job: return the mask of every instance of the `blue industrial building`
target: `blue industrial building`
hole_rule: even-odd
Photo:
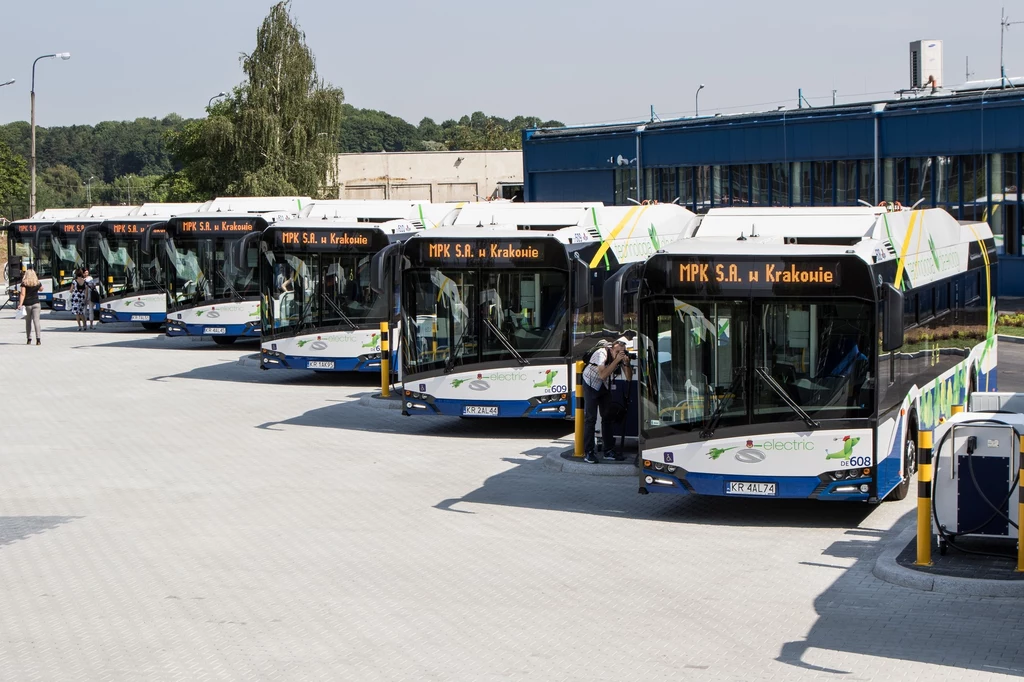
[[[528,130],[523,133],[524,192],[526,201],[599,201],[615,205],[644,200],[676,201],[696,211],[717,206],[856,205],[859,200],[874,205],[881,201],[899,201],[905,206],[941,206],[963,220],[988,220],[1001,249],[1000,294],[1024,296],[1024,261],[1020,183],[1024,133],[1024,88],[998,88],[944,94],[895,101],[611,125]]]

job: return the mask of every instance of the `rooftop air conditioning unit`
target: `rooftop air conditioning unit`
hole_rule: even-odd
[[[928,87],[940,87],[942,83],[942,40],[918,40],[910,43],[910,88],[914,89]]]

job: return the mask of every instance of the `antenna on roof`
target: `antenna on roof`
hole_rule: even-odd
[[[870,203],[862,199],[857,199],[858,203],[871,208],[875,207]]]
[[[641,205],[641,202],[636,200],[632,198],[627,197],[626,200],[633,203],[633,204],[640,205]]]

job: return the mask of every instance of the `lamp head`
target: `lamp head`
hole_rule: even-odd
[[[703,89],[705,86],[706,85],[702,83],[701,85],[700,83],[698,90]]]
[[[54,56],[59,58],[62,60],[68,60],[72,57],[70,52],[61,52],[63,53],[58,53]]]

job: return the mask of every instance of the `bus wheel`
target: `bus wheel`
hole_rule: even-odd
[[[904,477],[900,484],[890,493],[889,498],[896,501],[902,500],[906,498],[909,492],[911,484],[911,480],[916,470],[916,462],[917,456],[916,452],[915,433],[911,430],[905,443],[904,466]]]
[[[142,325],[145,330],[150,331],[158,331],[162,328],[163,324],[162,322],[143,322]]]
[[[213,336],[211,337],[215,344],[220,345],[228,345],[232,344],[236,341],[237,337],[235,336]]]

